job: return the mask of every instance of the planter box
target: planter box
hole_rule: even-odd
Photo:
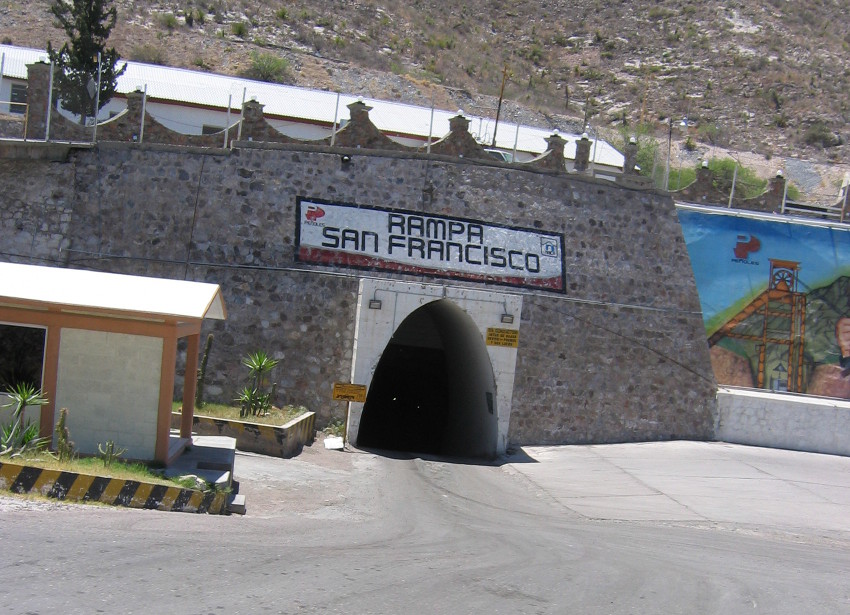
[[[236,439],[236,446],[239,450],[253,452],[281,458],[288,458],[298,455],[305,444],[312,444],[315,436],[315,413],[308,412],[282,426],[275,426],[235,420],[218,419],[196,414],[193,418],[193,432],[198,435],[211,436],[227,436]],[[173,412],[171,426],[175,429],[179,429],[182,415]]]

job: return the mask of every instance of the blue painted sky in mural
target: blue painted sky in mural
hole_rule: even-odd
[[[745,299],[751,299],[767,288],[770,269],[770,258],[799,262],[799,291],[804,292],[829,284],[841,275],[850,275],[850,227],[842,225],[817,225],[779,216],[756,216],[714,209],[698,209],[679,206],[678,213],[692,265],[706,323],[731,306]]]

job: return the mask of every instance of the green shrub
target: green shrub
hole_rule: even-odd
[[[235,36],[242,37],[246,36],[248,31],[248,25],[242,21],[231,23],[231,31]]]
[[[153,45],[145,44],[133,47],[130,53],[130,59],[134,61],[160,65],[167,65],[167,57],[162,48]]]
[[[841,144],[841,139],[834,134],[824,122],[816,122],[805,131],[803,139],[806,144],[823,148],[833,147]]]
[[[240,404],[240,416],[263,415],[267,413],[272,404],[276,389],[278,383],[273,383],[269,389],[269,377],[271,370],[280,362],[268,356],[264,351],[258,351],[243,357],[242,364],[249,368],[249,381],[239,394],[237,400]]]
[[[11,420],[8,424],[0,426],[0,455],[20,455],[28,451],[47,447],[48,439],[39,437],[39,425],[28,419],[24,424],[24,409],[29,406],[41,406],[46,404],[47,400],[42,391],[30,384],[21,382],[5,390],[11,401],[4,407],[12,407],[12,415]]]
[[[671,169],[669,175],[669,190],[672,191],[679,190],[689,185],[695,181],[696,177],[696,169],[689,167],[683,168]]]
[[[759,178],[753,169],[740,165],[733,158],[714,158],[709,161],[709,169],[711,170],[713,187],[723,193],[727,194],[731,191],[733,178],[735,179],[735,195],[742,198],[753,198],[763,193],[767,185],[767,180]],[[737,166],[737,177],[735,172]]]
[[[257,80],[275,83],[287,83],[291,77],[290,62],[285,58],[277,56],[272,53],[260,53],[255,51],[251,53],[251,66],[243,72],[243,76]]]
[[[158,20],[161,25],[169,30],[175,29],[178,25],[178,21],[176,17],[173,13],[160,13],[158,16]]]
[[[279,19],[283,21],[284,21],[288,20],[289,16],[288,10],[285,8],[280,8],[275,12],[275,16]]]

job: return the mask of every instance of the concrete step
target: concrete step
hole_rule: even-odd
[[[237,494],[230,497],[228,504],[228,512],[232,514],[237,514],[244,515],[246,512],[246,503],[245,496]]]

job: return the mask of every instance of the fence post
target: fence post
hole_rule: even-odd
[[[432,92],[432,101],[430,113],[430,117],[429,132],[427,144],[427,153],[430,154],[431,150],[431,145],[433,134],[433,128],[435,108],[435,98]]]
[[[244,118],[244,108],[247,89],[245,86],[243,89],[242,103],[240,111],[240,119],[237,134],[237,141],[241,141],[242,129]]]
[[[51,118],[53,89],[54,71],[54,65],[52,61],[50,64],[50,73],[49,80],[48,97],[45,127],[45,141],[49,141],[50,124]]]
[[[231,117],[232,94],[229,94],[228,99],[227,111],[226,118],[226,125],[224,133],[224,143],[223,147],[226,149],[228,147],[229,129]]]
[[[335,113],[330,144],[332,148],[335,143],[335,137],[337,130],[338,117],[340,98],[340,94],[338,91],[336,99]]]
[[[102,60],[101,53],[98,51],[98,70],[97,87],[93,123],[93,135],[92,142],[96,144],[97,136],[97,126],[98,118],[100,93],[102,74]]]
[[[513,158],[512,162],[516,162],[516,155],[518,143],[518,138],[520,126],[519,121],[517,121],[514,145],[512,154]]]
[[[4,70],[5,62],[5,51],[0,56],[0,91],[2,91],[2,86]],[[7,110],[11,113],[11,94],[10,96],[10,102],[9,107]]]
[[[145,84],[143,92],[142,101],[141,113],[140,126],[139,143],[143,143],[144,134],[144,130],[146,107],[146,102],[147,84]]]
[[[728,208],[732,207],[735,189],[737,174],[738,168],[737,161],[736,159],[734,168],[732,184],[728,204]]]

